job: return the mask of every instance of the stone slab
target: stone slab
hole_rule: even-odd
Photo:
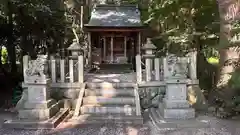
[[[54,104],[56,103],[56,101],[52,99],[46,101],[35,103],[37,102],[27,102],[24,104],[24,108],[27,109],[46,109],[50,107]]]
[[[18,116],[20,119],[24,119],[39,120],[45,120],[50,118],[56,114],[59,110],[59,103],[57,103],[53,105],[49,108],[45,109],[35,109],[23,110],[19,110],[18,112]]]
[[[60,105],[60,108],[65,108],[72,109],[72,102],[76,100],[77,99],[63,99],[59,101]]]
[[[166,119],[162,117],[160,112],[159,109],[154,108],[150,108],[152,109],[149,109],[149,116],[154,125],[160,130],[165,129],[170,129],[187,128],[209,128],[210,126],[210,121],[206,119],[203,117],[199,116],[195,118],[184,120],[170,119]]]
[[[21,120],[17,119],[9,120],[3,123],[3,128],[20,129],[52,129],[57,127],[64,119],[64,118],[68,115],[69,111],[68,109],[61,109],[56,115],[51,118],[47,120],[40,121],[30,120]]]
[[[118,83],[112,82],[106,82],[98,83],[92,82],[88,82],[87,85],[87,87],[91,89],[102,88],[110,87],[115,88],[131,88],[135,87],[135,84],[134,83],[124,82],[118,82],[120,83],[116,82]]]
[[[166,87],[166,96],[165,94],[166,99],[171,100],[186,100],[187,98],[187,85],[185,84],[167,84]]]
[[[85,114],[77,117],[72,117],[72,118],[68,120],[68,122],[76,124],[94,124],[111,123],[116,123],[133,124],[143,124],[143,118],[140,114],[140,116],[133,115],[131,116],[125,115],[120,115],[112,114],[114,115],[109,114],[105,115],[98,114],[92,115]]]
[[[34,102],[39,103],[37,102],[47,101],[50,97],[50,90],[47,86],[43,85],[39,86],[35,85],[37,86],[29,86],[28,89],[28,101],[30,102]]]
[[[63,95],[65,98],[74,99],[78,98],[78,94],[80,90],[78,89],[64,89],[66,90],[62,90],[63,94]]]
[[[185,108],[187,109],[162,109],[160,110],[162,115],[164,118],[173,119],[190,119],[195,117],[195,110],[192,108],[187,108],[189,109]]]
[[[163,104],[164,108],[168,109],[183,108],[189,108],[190,106],[190,105],[187,100],[168,100],[164,98],[163,100]]]
[[[124,105],[126,106],[99,106],[85,105],[83,106],[82,106],[80,110],[81,112],[81,114],[119,114],[132,115],[136,115],[136,107],[134,106]]]
[[[51,80],[46,77],[48,76],[44,76],[40,77],[37,75],[33,76],[32,76],[25,78],[25,81],[24,86],[27,85],[37,85],[35,84],[39,85],[42,85],[49,84],[50,81]]]
[[[84,97],[82,103],[83,101],[83,104],[87,105],[91,104],[92,105],[100,105],[98,104],[103,105],[135,105],[135,98],[133,97],[111,97],[111,95],[105,97],[103,96],[90,96]]]

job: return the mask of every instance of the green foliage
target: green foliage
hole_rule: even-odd
[[[176,54],[183,55],[188,52],[189,48],[198,48],[200,45],[204,48],[218,45],[219,22],[218,11],[216,1],[210,0],[204,0],[200,1],[194,0],[155,0],[149,3],[148,10],[143,10],[146,8],[142,7],[142,17],[145,23],[149,25],[155,33],[154,37],[153,37],[158,48],[162,50],[161,52],[163,53],[167,51]]]
[[[207,58],[207,60],[209,64],[215,65],[219,64],[219,58],[215,57],[211,57]]]
[[[141,6],[141,11],[143,21],[146,25],[150,26],[152,35],[148,35],[153,38],[153,43],[158,47],[157,55],[164,56],[167,52],[176,54],[182,56],[189,52],[190,49],[194,49],[198,51],[199,54],[203,54],[198,59],[201,63],[198,64],[198,73],[201,85],[204,84],[204,88],[210,89],[212,86],[214,75],[215,70],[215,66],[211,65],[207,62],[210,57],[210,63],[212,64],[216,64],[218,60],[214,59],[213,62],[211,57],[218,58],[219,56],[216,46],[218,45],[219,39],[219,20],[218,7],[216,1],[212,0],[154,0],[146,4]]]
[[[1,50],[1,60],[2,64],[6,64],[7,62],[7,57],[8,55],[7,50],[4,46]]]

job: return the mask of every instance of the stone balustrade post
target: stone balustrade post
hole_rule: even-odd
[[[137,79],[137,83],[141,83],[142,81],[142,70],[141,61],[141,57],[142,56],[138,55],[136,57],[136,69]]]
[[[191,52],[189,58],[190,59],[189,62],[189,75],[191,80],[196,80],[197,78],[197,55],[196,57],[197,53],[195,52]]]

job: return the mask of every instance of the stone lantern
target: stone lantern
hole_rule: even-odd
[[[145,45],[144,43],[144,47],[143,45],[142,50],[145,50],[145,55],[153,55],[153,51],[157,49],[157,48],[152,42],[150,38],[147,38],[147,41]]]
[[[76,39],[74,39],[73,42],[67,49],[68,50],[71,52],[71,56],[68,57],[71,57],[73,59],[77,59],[77,57],[81,54],[81,50],[82,50],[79,43],[78,43]]]
[[[150,38],[147,38],[147,41],[142,48],[143,51],[144,49],[145,53],[143,56],[145,58],[146,72],[146,81],[151,81],[152,76],[153,64],[153,60],[155,57],[154,53],[153,55],[154,50],[158,49],[157,48],[152,42]]]

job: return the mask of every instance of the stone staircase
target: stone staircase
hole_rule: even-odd
[[[102,64],[99,66],[99,70],[96,72],[99,73],[103,74],[110,73],[127,73],[132,72],[132,64]]]
[[[129,83],[125,82],[117,83],[112,82],[110,83],[105,82],[101,83],[97,83],[89,82],[86,87],[83,98],[82,99],[82,103],[80,109],[80,116],[71,118],[76,122],[81,123],[128,123],[141,124],[144,122],[143,121],[140,110],[140,104],[138,95],[137,90],[134,83]]]

